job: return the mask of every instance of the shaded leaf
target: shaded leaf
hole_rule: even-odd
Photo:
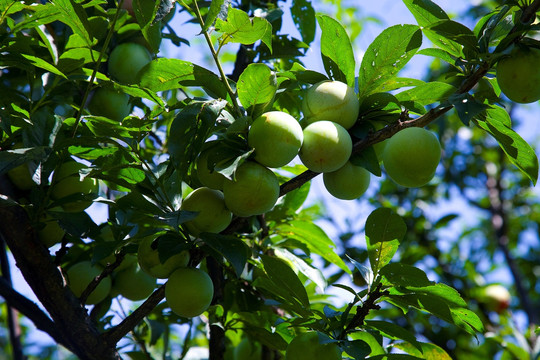
[[[209,246],[227,259],[235,271],[237,276],[240,276],[244,270],[245,265],[251,254],[249,247],[245,243],[245,242],[233,236],[227,236],[218,234],[208,233],[200,233],[200,238]]]

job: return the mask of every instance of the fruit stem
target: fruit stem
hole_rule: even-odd
[[[74,138],[76,134],[79,124],[81,120],[83,110],[87,101],[89,95],[94,85],[94,82],[103,57],[113,35],[116,23],[119,17],[120,11],[122,5],[124,0],[119,0],[116,12],[106,37],[102,48],[97,59],[91,75],[80,106],[77,112],[76,119],[73,129],[72,138]]]
[[[236,96],[229,83],[222,66],[219,60],[218,53],[214,47],[210,36],[206,30],[203,31],[204,36],[212,54],[215,63],[221,76],[221,79],[225,86],[228,93],[231,98],[231,101],[235,110],[239,116],[244,116],[236,100]],[[194,1],[194,10],[202,30],[204,29],[204,21],[200,12],[197,1]]]

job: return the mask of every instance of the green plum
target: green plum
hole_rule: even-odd
[[[181,206],[181,210],[198,212],[197,216],[192,220],[186,222],[185,226],[190,233],[195,236],[202,232],[218,233],[226,229],[231,222],[232,218],[232,212],[226,207],[224,197],[222,191],[211,189],[207,187],[201,187],[190,193],[183,201]]]
[[[316,121],[325,120],[331,121],[339,124],[346,129],[351,128],[356,122],[359,114],[360,104],[358,97],[352,88],[340,81],[322,81],[310,87],[305,94],[302,104],[302,110],[306,123],[310,124]]]
[[[222,190],[224,181],[225,181],[226,177],[220,173],[214,170],[210,170],[208,162],[212,149],[208,149],[202,151],[197,158],[196,163],[196,171],[197,177],[203,186],[213,189],[218,190]]]
[[[354,165],[349,160],[345,165],[336,171],[324,173],[323,175],[323,179],[325,187],[330,194],[339,199],[346,200],[352,200],[361,196],[368,189],[370,182],[370,173],[362,167]]]
[[[69,287],[76,297],[81,297],[80,296],[94,278],[101,274],[103,268],[98,265],[94,265],[89,261],[82,261],[75,264],[67,270],[67,278]],[[91,292],[87,299],[86,304],[93,305],[91,304],[96,304],[102,301],[109,295],[111,288],[111,281],[110,277],[105,277],[100,282],[96,288]]]
[[[233,360],[261,360],[262,350],[260,343],[251,341],[248,337],[242,339],[240,343],[234,348],[233,355]]]
[[[165,296],[167,303],[173,312],[182,317],[192,318],[200,315],[210,307],[214,292],[214,288],[213,283],[209,275],[205,272],[199,269],[193,268],[181,268],[174,271],[170,276],[165,286]]]
[[[341,360],[341,351],[335,343],[320,344],[317,332],[312,331],[304,333],[297,336],[291,341],[287,347],[285,360],[311,360],[315,359],[334,360]]]
[[[172,272],[179,268],[187,267],[190,259],[190,255],[188,251],[182,251],[168,258],[165,262],[161,262],[158,249],[154,242],[156,240],[152,237],[147,237],[140,242],[138,248],[138,261],[141,268],[150,275],[154,277],[163,279],[169,277]]]
[[[152,56],[148,50],[144,46],[137,43],[131,43],[123,43],[115,47],[109,55],[108,66],[108,70],[110,75],[121,83],[129,84],[133,84],[137,82],[137,76],[140,70],[152,60]]]
[[[322,120],[313,123],[307,126],[304,130],[304,141],[299,153],[300,159],[307,168],[315,172],[330,172],[335,171],[344,166],[351,156],[352,150],[352,140],[349,134],[345,128],[334,122]]]
[[[262,214],[272,209],[276,202],[279,196],[279,181],[277,177],[272,171],[256,162],[248,161],[238,167],[236,172],[234,181],[227,179],[224,184],[223,190],[226,206],[236,215],[243,217]]]
[[[146,273],[136,263],[118,272],[116,272],[112,287],[112,292],[117,293],[129,300],[136,301],[145,299],[152,294],[156,286],[156,278]]]
[[[426,184],[434,177],[436,169],[441,158],[441,147],[439,141],[433,133],[425,129],[416,127],[401,130],[390,138],[387,143],[383,155],[383,162],[387,175],[396,183],[405,187],[420,187]]]
[[[302,144],[303,138],[302,128],[297,120],[289,114],[279,111],[271,111],[263,114],[254,121],[249,129],[248,138],[248,142],[249,146],[255,149],[255,160],[264,166],[274,168],[285,166],[297,155]]]
[[[79,175],[79,171],[87,168],[87,166],[72,160],[69,160],[60,165],[54,175],[54,182],[52,185],[51,195],[53,199],[58,200],[75,194],[90,195],[98,193],[98,184],[96,179],[88,176],[81,180]],[[79,212],[83,211],[92,204],[92,201],[82,200],[68,202],[61,205],[66,212]]]
[[[115,120],[120,121],[130,114],[132,108],[129,95],[111,88],[99,88],[94,93],[88,105],[88,109],[92,115],[103,116]]]
[[[534,48],[524,48],[517,45],[509,56],[503,58],[498,62],[496,70],[496,76],[497,82],[502,92],[511,100],[518,103],[531,103],[540,100],[540,49]]]

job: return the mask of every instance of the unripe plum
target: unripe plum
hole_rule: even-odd
[[[345,200],[352,200],[361,196],[368,189],[370,182],[370,173],[362,167],[354,165],[349,160],[345,165],[336,171],[324,173],[323,175],[323,179],[325,187],[330,194],[337,198]]]
[[[323,120],[315,122],[307,126],[303,131],[304,137],[304,141],[299,153],[300,158],[303,164],[309,169],[316,172],[330,172],[335,171],[342,167],[350,158],[352,151],[352,140],[346,129],[337,123]]]
[[[185,223],[186,228],[191,234],[196,235],[202,232],[218,233],[226,229],[231,222],[232,218],[232,212],[226,207],[224,197],[222,192],[218,190],[214,190],[207,187],[201,187],[191,192],[183,201],[181,206],[181,210],[198,212],[197,217]]]
[[[394,135],[388,140],[383,155],[383,163],[389,177],[398,184],[405,187],[419,187],[428,183],[434,176],[437,167],[441,157],[441,149],[439,141],[433,133],[425,129],[416,127],[412,127],[400,131]]]
[[[255,160],[266,167],[276,168],[287,165],[297,155],[302,144],[303,138],[302,128],[297,120],[289,114],[279,111],[272,111],[263,114],[254,121],[248,133],[248,142],[249,146],[255,149]]]
[[[524,48],[517,46],[508,57],[504,57],[498,62],[496,70],[496,76],[497,82],[502,92],[511,100],[518,103],[531,103],[540,100],[540,49],[532,48]]]
[[[190,255],[188,251],[183,251],[168,258],[165,262],[161,262],[158,249],[153,247],[153,243],[155,239],[151,237],[147,237],[140,242],[138,248],[138,261],[141,268],[150,275],[157,278],[168,278],[172,272],[179,268],[187,267],[190,259]]]
[[[115,278],[114,276],[113,288],[112,292],[118,293],[127,299],[134,301],[142,300],[148,298],[152,293],[156,286],[156,278],[146,273],[136,263],[127,268],[117,272]]]
[[[211,171],[208,167],[208,160],[210,154],[210,150],[203,150],[199,155],[196,161],[196,171],[197,177],[203,186],[213,189],[218,190],[223,190],[223,184],[226,178],[225,176],[215,170]]]
[[[88,108],[92,115],[103,116],[115,120],[120,121],[122,120],[131,113],[131,104],[129,103],[130,97],[125,93],[109,88],[99,88],[94,93],[88,105]]]
[[[137,75],[142,68],[152,60],[152,56],[148,50],[141,44],[127,42],[129,43],[123,43],[115,47],[109,55],[108,64],[108,70],[110,75],[121,83],[132,84],[137,82]]]
[[[97,194],[98,190],[98,184],[96,179],[88,176],[81,180],[79,175],[79,171],[86,168],[84,164],[71,160],[70,160],[60,165],[54,176],[55,181],[52,185],[51,195],[53,199],[57,200],[76,194],[82,194],[86,195]],[[81,200],[62,204],[63,209],[67,212],[79,212],[83,211],[92,204],[92,201],[85,201]]]
[[[98,265],[94,265],[89,261],[82,261],[75,264],[67,270],[67,278],[69,287],[76,297],[80,297],[83,292],[94,278],[101,274],[103,268]],[[109,295],[111,287],[111,281],[110,277],[105,277],[100,282],[96,288],[91,292],[85,303],[90,305],[99,303]]]
[[[60,226],[57,220],[49,215],[46,215],[42,220],[45,226],[38,231],[38,236],[40,240],[46,247],[50,247],[56,244],[61,242],[65,234],[65,232]]]
[[[234,348],[233,356],[234,360],[261,360],[261,354],[262,348],[259,343],[250,341],[248,337],[242,339],[240,343]]]
[[[223,190],[226,206],[235,214],[243,217],[262,214],[272,209],[276,202],[279,196],[279,181],[276,175],[269,169],[255,162],[249,161],[239,166],[236,172],[234,181],[227,179],[224,184]]]
[[[193,268],[181,268],[174,271],[170,276],[165,286],[165,297],[168,304],[173,312],[182,317],[190,318],[198,316],[208,309],[212,300],[214,292],[213,284],[209,275],[205,272],[199,269]]]
[[[351,128],[357,120],[359,114],[360,104],[358,97],[353,89],[343,82],[337,81],[322,81],[310,87],[306,93],[302,103],[302,109],[307,125],[316,121],[325,120],[332,121],[339,124],[347,129]]]
[[[311,330],[310,332],[303,333],[297,336],[288,344],[286,352],[285,360],[311,360],[315,359],[334,360],[341,360],[341,351],[335,343],[319,344],[318,333]]]

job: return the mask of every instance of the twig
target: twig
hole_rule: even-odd
[[[152,311],[163,299],[165,295],[165,285],[162,285],[145,301],[132,313],[116,326],[100,336],[112,346],[119,342],[124,337]]]
[[[79,298],[82,304],[86,303],[88,296],[92,293],[102,280],[111,274],[122,262],[124,260],[125,254],[122,250],[117,254],[114,262],[107,265],[103,271],[90,282]]]

